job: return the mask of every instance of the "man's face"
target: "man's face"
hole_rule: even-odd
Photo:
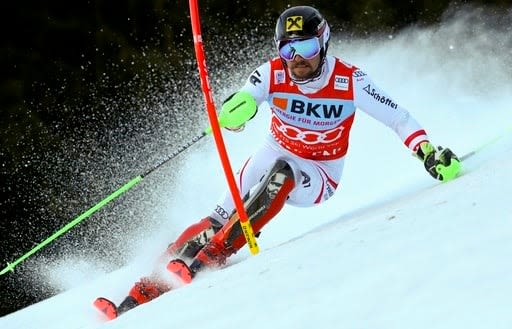
[[[296,55],[293,60],[286,60],[286,63],[291,73],[295,79],[300,80],[305,80],[313,77],[313,73],[317,70],[320,64],[320,53],[311,59],[305,59],[299,55]]]
[[[268,196],[270,199],[274,199],[283,185],[287,177],[284,173],[276,172],[271,178],[267,186],[267,192]]]

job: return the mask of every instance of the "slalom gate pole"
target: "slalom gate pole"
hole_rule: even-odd
[[[103,207],[113,200],[123,194],[141,181],[145,177],[157,169],[177,156],[204,137],[208,135],[206,131],[199,135],[193,138],[186,144],[182,146],[165,159],[142,174],[134,178],[92,207],[80,215],[29,251],[11,263],[7,263],[6,267],[0,271],[0,276],[5,274],[10,271],[14,271],[14,268],[19,264],[44,247],[59,237]]]
[[[194,45],[195,51],[201,83],[202,90],[205,100],[209,119],[215,141],[219,155],[230,190],[235,206],[239,216],[243,233],[251,253],[254,255],[259,252],[259,248],[257,244],[251,224],[246,213],[242,199],[235,180],[221,132],[209,82],[201,32],[199,12],[197,0],[189,0],[190,11]]]

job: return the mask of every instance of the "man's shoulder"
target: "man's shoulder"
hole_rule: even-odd
[[[255,74],[255,73],[259,75],[266,74],[268,74],[272,68],[272,64],[271,60],[270,60],[261,64],[253,70],[251,74]]]
[[[342,68],[342,69],[351,71],[353,76],[355,76],[356,72],[362,72],[360,68],[344,60],[339,57],[335,56],[329,56],[328,54],[327,59],[328,60],[330,60],[336,64],[334,65],[336,65]]]
[[[283,63],[280,57],[277,56],[272,58],[268,61],[265,63],[268,63],[272,68],[273,69],[280,69],[284,68]]]

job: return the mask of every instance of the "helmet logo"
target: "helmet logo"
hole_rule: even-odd
[[[286,20],[286,32],[302,31],[303,29],[303,17],[301,16],[288,16]]]

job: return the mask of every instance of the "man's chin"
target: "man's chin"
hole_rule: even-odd
[[[295,68],[295,69],[290,70],[293,76],[298,79],[307,79],[311,77],[312,73],[311,69],[309,68],[298,68],[300,69]]]

